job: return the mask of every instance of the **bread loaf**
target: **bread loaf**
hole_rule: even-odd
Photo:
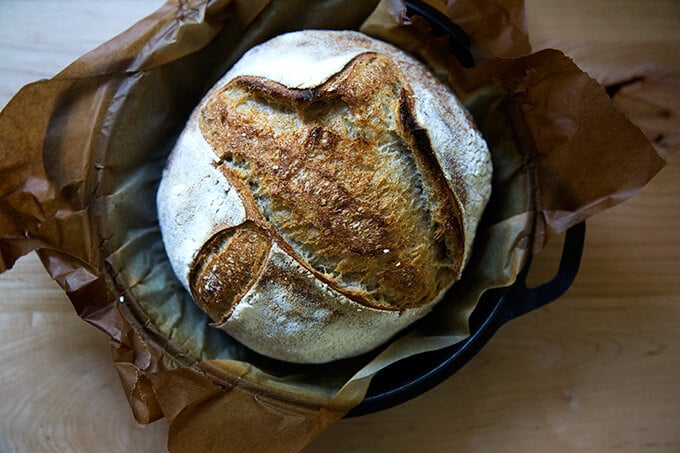
[[[259,353],[290,362],[320,363],[361,354],[381,344],[426,314],[460,276],[471,250],[477,224],[490,194],[492,170],[487,146],[456,97],[420,63],[397,48],[353,31],[301,31],[280,36],[250,50],[211,90],[196,109],[168,159],[157,196],[159,221],[167,255],[178,278],[216,326]]]

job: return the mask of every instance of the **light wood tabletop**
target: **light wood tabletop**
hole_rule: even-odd
[[[504,326],[470,363],[435,389],[399,407],[368,416],[343,420],[319,437],[305,452],[592,451],[680,451],[680,140],[680,3],[675,0],[526,0],[533,47],[559,47],[601,82],[629,82],[629,95],[621,98],[621,104],[655,141],[670,164],[635,198],[589,220],[582,266],[574,286],[561,299]],[[29,254],[0,277],[0,452],[89,451],[153,452],[166,450],[167,425],[163,420],[142,428],[134,422],[113,366],[107,337],[77,317],[63,291],[50,279],[35,256]],[[53,75],[70,62],[162,5],[162,0],[60,0],[0,0],[0,106],[26,83]],[[535,283],[548,279],[555,268],[561,244],[557,240],[535,259],[531,278]]]

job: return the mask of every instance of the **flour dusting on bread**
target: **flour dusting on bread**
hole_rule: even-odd
[[[472,246],[476,227],[490,194],[491,162],[486,145],[451,90],[432,76],[427,68],[397,48],[355,32],[305,31],[282,35],[249,51],[204,98],[179,140],[159,188],[159,217],[167,252],[176,274],[215,324],[257,352],[284,360],[308,363],[326,362],[363,353],[382,343],[427,312],[460,277]],[[198,196],[177,195],[181,187]],[[182,149],[192,143],[192,152]]]

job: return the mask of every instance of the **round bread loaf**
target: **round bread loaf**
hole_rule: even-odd
[[[250,50],[211,90],[196,109],[168,159],[157,196],[160,227],[169,260],[178,278],[216,326],[259,353],[290,362],[320,363],[362,354],[387,341],[406,326],[425,315],[460,276],[472,246],[476,227],[490,194],[492,170],[487,146],[456,97],[419,62],[393,46],[351,31],[303,31],[282,35]]]

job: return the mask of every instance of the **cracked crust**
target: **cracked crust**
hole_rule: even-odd
[[[288,247],[300,264],[338,292],[366,306],[386,309],[401,310],[427,304],[460,276],[464,244],[461,209],[436,162],[427,136],[414,119],[412,93],[400,70],[389,57],[374,53],[362,53],[353,59],[336,75],[315,89],[291,89],[268,79],[246,76],[235,78],[207,102],[199,117],[199,127],[222,163],[219,167],[235,186],[245,188],[239,192],[245,204],[257,210],[256,218],[283,247]]]
[[[280,359],[299,362],[324,362],[363,353],[387,340],[404,327],[427,313],[461,274],[470,251],[477,222],[489,197],[491,169],[487,147],[454,96],[421,65],[394,47],[355,32],[304,31],[281,36],[251,50],[213,89],[199,106],[177,144],[158,190],[159,219],[171,264],[200,307],[223,329],[256,351]],[[217,206],[223,214],[201,212],[207,206]]]

